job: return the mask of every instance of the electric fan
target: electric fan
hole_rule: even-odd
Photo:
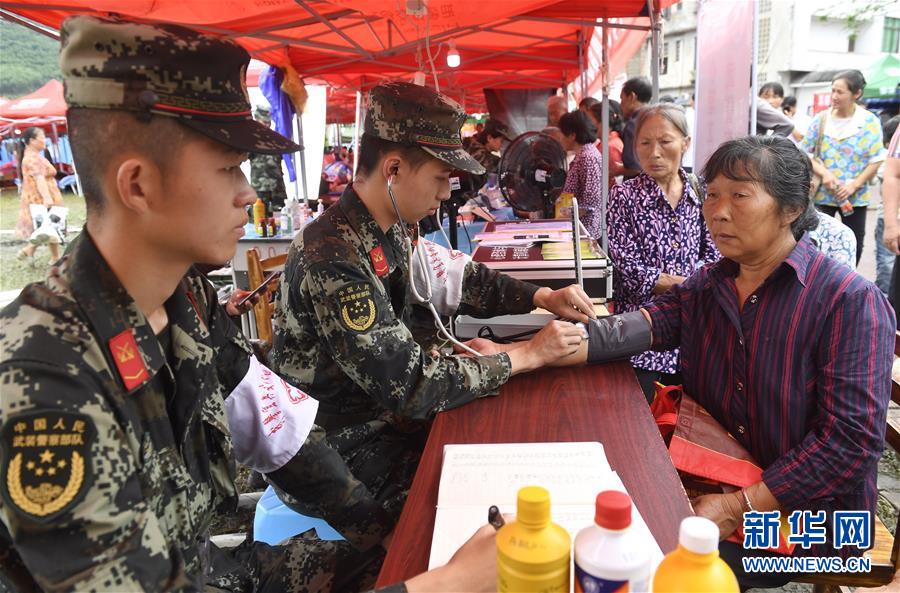
[[[560,143],[547,134],[536,132],[526,132],[515,138],[503,153],[498,167],[499,185],[504,196],[515,209],[528,212],[541,211],[544,218],[552,218],[556,199],[560,193],[566,179],[566,154]]]

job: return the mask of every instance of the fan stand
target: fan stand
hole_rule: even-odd
[[[544,205],[544,218],[549,219],[554,218],[555,211],[555,205],[552,200],[550,196],[550,189],[545,186],[542,190],[542,197]]]
[[[451,198],[445,205],[448,218],[448,237],[451,249],[456,250],[458,249],[458,233],[457,222],[459,206],[457,200]]]

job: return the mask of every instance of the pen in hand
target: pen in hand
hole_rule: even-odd
[[[499,509],[495,504],[489,507],[488,519],[488,523],[492,525],[497,531],[504,526],[505,522],[501,513]]]

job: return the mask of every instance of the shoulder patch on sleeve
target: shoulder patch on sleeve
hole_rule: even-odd
[[[378,314],[372,283],[360,281],[346,284],[340,287],[336,293],[337,305],[339,309],[337,315],[341,323],[346,329],[357,332],[363,332],[369,329],[374,323]]]
[[[72,412],[55,410],[23,413],[9,418],[0,432],[0,446],[2,450],[2,467],[0,471],[0,490],[6,503],[19,514],[38,522],[48,522],[75,506],[83,497],[92,483],[90,452],[96,433],[95,425],[89,416]]]

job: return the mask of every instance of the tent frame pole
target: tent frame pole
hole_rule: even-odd
[[[660,44],[660,23],[659,14],[653,0],[647,0],[647,8],[651,23],[651,75],[653,91],[651,102],[656,103],[659,99],[659,88]]]
[[[760,4],[759,0],[754,0],[753,32],[752,43],[751,74],[751,105],[748,135],[756,134],[757,124],[757,112],[755,106],[758,94],[758,72],[759,38]]]
[[[600,214],[601,236],[601,248],[604,254],[608,254],[608,241],[607,214],[609,191],[609,78],[608,55],[608,19],[602,18],[602,56],[601,65],[602,87],[602,110],[601,151],[602,157],[601,180],[601,210]]]

